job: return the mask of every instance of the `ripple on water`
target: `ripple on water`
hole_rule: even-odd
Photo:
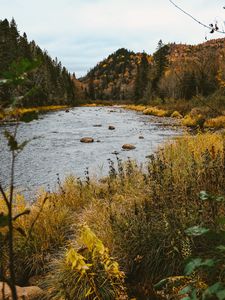
[[[54,187],[57,181],[57,172],[62,180],[68,175],[72,173],[83,178],[85,169],[89,167],[90,173],[99,176],[107,175],[108,169],[108,164],[107,159],[115,160],[115,153],[119,152],[118,156],[123,159],[131,158],[136,160],[140,163],[145,162],[147,156],[156,150],[158,146],[168,139],[181,134],[181,130],[174,129],[170,126],[165,126],[156,118],[120,108],[100,107],[81,107],[72,109],[71,108],[70,113],[60,112],[53,112],[43,115],[39,119],[27,124],[21,123],[18,130],[18,138],[20,141],[33,138],[38,135],[40,138],[31,141],[24,150],[18,157],[15,172],[15,182],[17,187],[28,193],[33,190],[37,189],[41,186],[47,187],[47,185]],[[0,178],[4,185],[7,186],[9,177],[10,154],[7,149],[7,144],[3,137],[4,129],[13,130],[13,125],[4,125],[0,127]],[[94,138],[95,142],[91,144],[80,143],[80,137],[89,136]],[[123,144],[134,144],[136,149],[129,151],[123,151],[121,148]],[[113,125],[116,130],[108,130],[108,125]],[[94,127],[93,124],[101,124],[101,127]],[[140,134],[145,139],[139,139]]]

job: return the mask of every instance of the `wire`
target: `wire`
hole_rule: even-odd
[[[193,16],[191,14],[184,10],[176,4],[171,0],[169,0],[170,3],[182,12],[188,16],[196,22],[202,26],[210,30],[212,30],[213,29],[212,27],[205,24],[200,21]],[[225,31],[218,30],[214,29],[214,30],[212,33],[215,31],[216,32],[220,33],[225,34]]]

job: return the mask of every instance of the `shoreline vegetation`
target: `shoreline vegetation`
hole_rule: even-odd
[[[225,128],[225,111],[220,111],[217,116],[212,117],[212,113],[210,108],[204,107],[203,106],[197,107],[191,106],[188,108],[185,107],[185,109],[181,107],[180,109],[175,105],[171,107],[167,105],[150,105],[136,104],[138,105],[132,104],[122,104],[118,102],[117,105],[125,109],[128,109],[140,112],[146,115],[151,115],[159,117],[170,117],[175,118],[180,120],[180,124],[187,127],[192,127],[197,128],[195,127],[214,129],[218,129]],[[107,101],[98,102],[87,104],[82,105],[84,106],[92,107],[101,106],[114,106],[113,102]]]
[[[16,277],[17,285],[26,285],[30,282],[34,282],[46,292],[46,299],[95,299],[134,299],[169,299],[179,299],[178,292],[194,281],[200,294],[205,287],[218,280],[224,281],[223,265],[219,265],[218,272],[208,275],[203,272],[197,272],[191,277],[182,275],[186,260],[198,256],[210,257],[213,247],[222,241],[216,240],[211,241],[207,235],[191,237],[186,234],[186,229],[197,224],[211,228],[224,228],[223,223],[217,225],[217,219],[222,217],[225,207],[222,201],[215,206],[211,201],[199,201],[198,193],[203,190],[212,195],[223,195],[225,183],[225,135],[214,133],[205,133],[194,136],[184,136],[164,145],[165,146],[149,158],[146,172],[133,161],[122,162],[118,157],[116,163],[109,161],[109,175],[98,182],[91,180],[88,173],[84,180],[70,176],[62,183],[58,182],[58,189],[51,192],[41,191],[34,204],[30,204],[20,195],[16,195],[13,209],[16,216],[26,209],[30,209],[30,215],[19,217],[15,222],[14,242]],[[178,280],[174,289],[157,292],[152,285],[165,278]],[[6,227],[2,226],[0,230],[2,238],[7,234]],[[0,202],[3,213],[7,211],[2,198]],[[3,258],[7,260],[7,247],[3,247]]]
[[[225,128],[225,112],[222,111],[213,116],[210,108],[204,107],[195,107],[191,106],[188,110],[180,109],[175,110],[174,107],[169,107],[166,105],[151,105],[153,106],[148,105],[138,104],[139,105],[132,104],[116,103],[113,101],[97,101],[93,103],[87,103],[79,106],[84,107],[109,106],[119,106],[125,109],[133,110],[142,113],[146,115],[150,115],[160,117],[170,117],[179,120],[178,125],[184,126],[192,128],[209,129],[213,129],[217,130]],[[19,115],[21,119],[31,114],[33,118],[35,114],[38,118],[38,114],[58,110],[69,110],[72,106],[64,105],[53,105],[51,106],[45,106],[25,108],[8,108],[4,110],[0,110],[0,123],[5,122],[10,122],[16,120],[16,116]]]
[[[61,110],[65,110],[69,108],[69,106],[67,105],[52,105],[50,106],[41,106],[37,107],[21,108],[9,108],[0,110],[0,123],[3,122],[11,122],[16,120],[18,115],[19,115],[21,119],[27,115],[36,115],[37,118],[39,114],[48,112],[52,111]]]

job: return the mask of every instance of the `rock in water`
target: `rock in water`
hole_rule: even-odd
[[[111,125],[109,125],[108,129],[111,130],[115,130],[115,127]]]
[[[85,143],[93,143],[94,141],[95,140],[91,137],[84,137],[80,139],[80,142]]]
[[[130,144],[124,144],[122,147],[122,149],[127,150],[132,150],[136,148],[134,145]]]

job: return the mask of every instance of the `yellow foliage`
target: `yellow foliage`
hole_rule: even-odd
[[[218,117],[210,119],[207,120],[204,125],[205,127],[214,128],[225,128],[225,116],[218,116]]]
[[[187,115],[182,119],[182,123],[184,126],[193,127],[200,125],[201,121],[203,123],[202,126],[204,123],[204,117],[200,114],[193,115],[189,114]]]
[[[27,113],[36,112],[38,113],[50,111],[60,110],[68,108],[68,106],[64,105],[53,105],[51,106],[44,106],[28,108],[21,108],[9,109],[0,112],[0,120],[16,118],[17,114],[21,116]]]
[[[175,118],[182,119],[183,117],[178,111],[174,111],[171,115],[171,117]]]
[[[155,107],[148,107],[142,112],[146,115],[152,115],[160,117],[164,117],[169,116],[170,112],[169,114],[169,111],[161,109],[159,109]]]
[[[66,263],[70,265],[71,265],[72,269],[74,269],[83,274],[91,267],[91,264],[87,264],[85,261],[86,259],[73,248],[70,248],[66,253],[65,257],[66,259]]]

